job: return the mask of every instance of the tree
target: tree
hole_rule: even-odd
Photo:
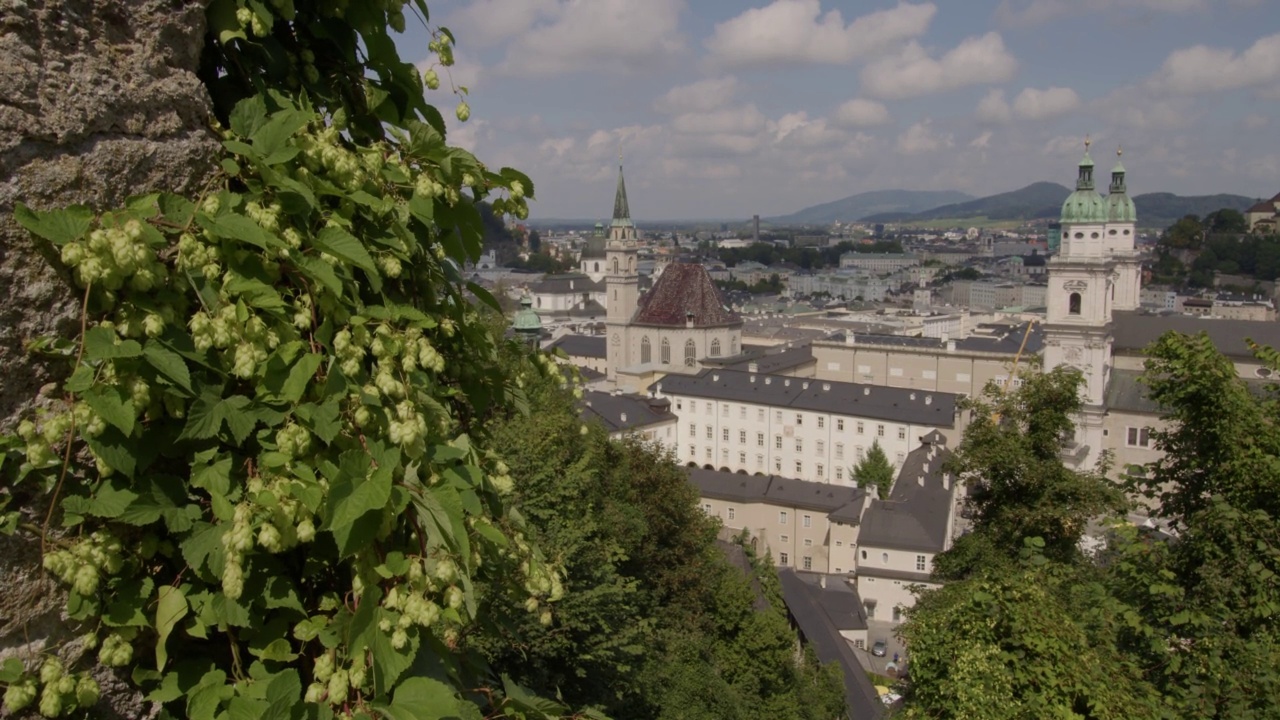
[[[1010,393],[990,383],[979,397],[966,401],[963,408],[972,413],[972,419],[947,469],[968,484],[975,528],[935,560],[935,569],[942,577],[960,578],[984,565],[995,564],[1015,558],[1027,538],[1039,538],[1044,542],[1043,555],[1057,562],[1076,562],[1082,559],[1078,544],[1089,519],[1125,508],[1126,502],[1121,491],[1106,479],[1107,459],[1094,471],[1078,472],[1065,467],[1061,459],[1064,445],[1074,432],[1072,416],[1081,410],[1078,388],[1083,379],[1078,370],[1060,367],[1046,373],[1027,373],[1020,388]]]
[[[1200,249],[1205,237],[1204,227],[1196,215],[1186,215],[1165,230],[1160,239],[1160,246],[1175,249],[1196,250]]]
[[[1204,230],[1210,234],[1229,234],[1236,235],[1248,232],[1248,223],[1243,214],[1233,208],[1223,208],[1205,215],[1203,222]]]
[[[855,478],[859,487],[875,489],[880,499],[887,499],[893,483],[895,475],[894,468],[876,439],[868,450],[864,458],[850,469],[851,476]]]
[[[49,648],[45,657],[6,660],[1,673],[7,715],[37,700],[43,715],[90,714],[100,689],[85,667],[94,657],[160,705],[153,713],[174,717],[407,717],[427,710],[438,717],[554,717],[570,710],[489,675],[460,639],[486,623],[495,603],[517,596],[544,623],[562,594],[559,569],[525,538],[525,522],[507,501],[514,482],[483,430],[488,417],[516,409],[532,367],[517,372],[498,363],[498,338],[463,293],[496,305],[482,288],[456,281],[456,267],[481,254],[484,198],[498,215],[526,216],[534,185],[518,170],[487,168],[466,150],[448,146],[441,114],[425,97],[453,61],[452,34],[431,27],[431,66],[424,72],[399,57],[389,32],[404,29],[402,4],[210,1],[201,73],[224,144],[221,175],[194,196],[147,194],[104,212],[77,207],[38,212],[19,204],[14,215],[58,257],[83,298],[76,334],[44,341],[71,365],[65,381],[0,444],[0,528],[38,538],[48,572],[69,589],[65,613],[86,632],[73,648]],[[18,522],[37,497],[51,508],[43,518]],[[426,4],[404,6],[426,23]],[[461,100],[453,114],[465,122],[471,109]]]
[[[531,253],[538,253],[541,249],[541,239],[537,230],[530,230],[528,237],[528,248]]]

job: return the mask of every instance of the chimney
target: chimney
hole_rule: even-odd
[[[854,333],[850,332],[845,334],[845,343],[847,346],[851,346],[855,345],[855,338]]]
[[[690,312],[686,312],[686,328],[694,328],[694,313]]]
[[[871,388],[868,386],[864,386],[863,391],[864,396],[869,396],[871,393]]]
[[[712,374],[712,378],[713,382],[718,382],[719,378],[719,377],[718,373]]]
[[[806,381],[802,383],[802,389],[807,390],[809,386],[809,382]]]
[[[784,379],[784,387],[789,387],[790,385],[790,380],[791,379],[788,378]]]
[[[924,485],[924,476],[919,474],[918,479],[918,486],[923,487]]]
[[[753,385],[756,381],[756,375],[751,373],[750,377],[750,381]]]
[[[758,372],[758,363],[754,361],[749,363],[748,367],[748,371],[752,373]]]
[[[831,388],[830,383],[823,383],[823,391],[825,392],[830,391]]]
[[[916,394],[915,392],[911,392],[909,396],[910,401],[915,401],[916,399]]]
[[[930,395],[926,395],[924,401],[926,405],[931,405],[932,401],[932,396]]]
[[[819,578],[819,584],[820,588],[825,589],[827,585],[827,579],[825,574],[821,574]]]
[[[942,483],[944,490],[950,490],[950,473],[944,473],[942,479]]]
[[[929,472],[929,463],[927,462],[923,464],[922,468],[922,472],[927,473]]]
[[[948,353],[954,353],[956,349],[956,344],[954,340],[948,340],[946,343],[946,348]]]
[[[574,288],[575,281],[571,280],[570,281],[569,286],[572,291]]]
[[[662,384],[660,381],[656,386],[656,391],[655,396],[661,399],[662,395]]]
[[[627,414],[625,413],[621,413],[620,416],[620,421],[624,423],[627,422]]]
[[[771,383],[771,377],[767,376],[765,378],[765,385],[770,385]]]

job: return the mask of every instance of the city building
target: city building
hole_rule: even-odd
[[[913,267],[920,264],[921,260],[917,255],[909,253],[860,253],[851,251],[840,255],[840,268],[854,268],[877,274],[889,273]]]
[[[634,436],[672,448],[676,438],[677,418],[670,410],[670,402],[664,399],[612,392],[590,391],[584,393],[579,405],[581,419],[585,422],[594,422],[603,426],[612,438],[619,439],[629,436]]]
[[[1280,193],[1268,200],[1262,200],[1249,208],[1244,213],[1250,233],[1261,234],[1276,233],[1280,226]]]
[[[957,440],[963,429],[953,393],[778,376],[732,370],[706,369],[696,375],[668,375],[648,389],[654,396],[669,399],[680,424],[675,454],[680,463],[725,471],[781,475],[824,483],[850,486],[854,483],[850,468],[862,459],[873,443],[878,443],[895,467],[901,467],[907,454],[925,435],[937,431]]]

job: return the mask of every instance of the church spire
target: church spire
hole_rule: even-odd
[[[625,224],[630,224],[630,215],[623,173],[621,153],[619,153],[619,169],[613,213],[613,220],[615,225],[624,224],[618,221],[626,221]]]
[[[1125,184],[1125,170],[1120,160],[1122,153],[1122,149],[1118,147],[1116,152],[1117,158],[1116,164],[1112,170],[1112,177],[1109,192],[1115,194],[1123,194],[1127,192]]]
[[[1076,185],[1076,189],[1080,191],[1089,191],[1094,190],[1094,186],[1093,173],[1094,163],[1089,153],[1089,148],[1091,144],[1091,140],[1086,136],[1084,143],[1085,147],[1085,153],[1078,166],[1078,176]]]

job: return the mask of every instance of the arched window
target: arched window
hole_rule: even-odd
[[[696,364],[696,345],[694,340],[690,339],[686,341],[684,348],[684,365],[691,367]]]
[[[628,268],[631,273],[635,273],[636,269],[636,259],[633,255],[629,261],[629,268]]]
[[[671,360],[671,353],[669,341],[667,338],[663,338],[661,345],[661,364],[670,364]]]
[[[600,269],[600,264],[597,260],[594,264],[594,271],[599,273]]]
[[[619,263],[616,257],[612,261],[612,273],[616,275],[619,271]]]
[[[646,364],[652,362],[651,353],[651,345],[648,336],[643,336],[641,344],[641,363]]]
[[[1069,297],[1069,314],[1074,315],[1081,315],[1081,295],[1077,292],[1072,292]]]
[[[713,339],[710,345],[710,349],[709,354],[712,357],[719,357],[721,354],[721,345],[719,339]]]
[[[735,356],[739,353],[738,342],[737,338],[732,338],[730,348],[731,346],[730,355]]]

